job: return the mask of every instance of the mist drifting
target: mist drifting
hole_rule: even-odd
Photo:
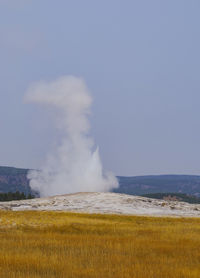
[[[83,79],[72,76],[64,76],[52,82],[39,82],[30,87],[25,97],[26,101],[50,106],[56,110],[55,123],[57,128],[62,130],[62,137],[60,142],[54,149],[50,150],[45,163],[40,171],[30,170],[27,177],[30,179],[30,185],[33,190],[38,190],[41,196],[50,196],[60,194],[89,191],[92,192],[96,191],[105,192],[118,187],[118,182],[116,178],[112,173],[103,171],[98,148],[94,152],[94,143],[92,139],[89,135],[90,126],[88,118],[90,111],[92,100],[87,87]]]

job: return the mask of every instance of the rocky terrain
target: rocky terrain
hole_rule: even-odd
[[[116,214],[137,215],[162,216],[177,216],[186,217],[191,216],[196,217],[200,217],[200,204],[189,204],[184,202],[172,201],[165,201],[161,200],[123,194],[115,193],[96,193],[79,193],[55,196],[54,197],[40,198],[28,200],[13,201],[7,202],[0,202],[0,209],[5,210],[21,211],[24,210],[36,210],[69,211],[77,212],[96,213]]]

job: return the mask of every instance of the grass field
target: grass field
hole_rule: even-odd
[[[184,218],[161,218],[128,216],[79,214],[59,212],[22,212],[0,211],[0,278],[37,278],[41,277],[52,278],[83,278],[124,278],[184,278],[188,277],[195,278],[200,278],[200,219]]]

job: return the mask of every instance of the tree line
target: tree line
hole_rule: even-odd
[[[26,195],[24,192],[22,192],[16,191],[16,192],[0,193],[0,201],[5,201],[20,200],[33,199],[35,196],[31,194],[30,193]]]

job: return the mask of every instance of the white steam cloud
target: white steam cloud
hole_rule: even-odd
[[[62,130],[63,138],[61,138],[61,143],[57,145],[55,149],[50,152],[46,160],[45,164],[40,171],[31,170],[28,174],[30,181],[30,185],[33,190],[38,190],[41,196],[48,196],[68,193],[90,191],[108,191],[119,186],[116,178],[112,173],[103,171],[98,148],[94,151],[94,144],[92,138],[88,135],[90,127],[88,117],[92,100],[84,80],[71,76],[66,76],[51,82],[40,82],[33,85],[28,91],[25,98],[28,101],[46,105],[54,107],[57,111],[56,126]]]

